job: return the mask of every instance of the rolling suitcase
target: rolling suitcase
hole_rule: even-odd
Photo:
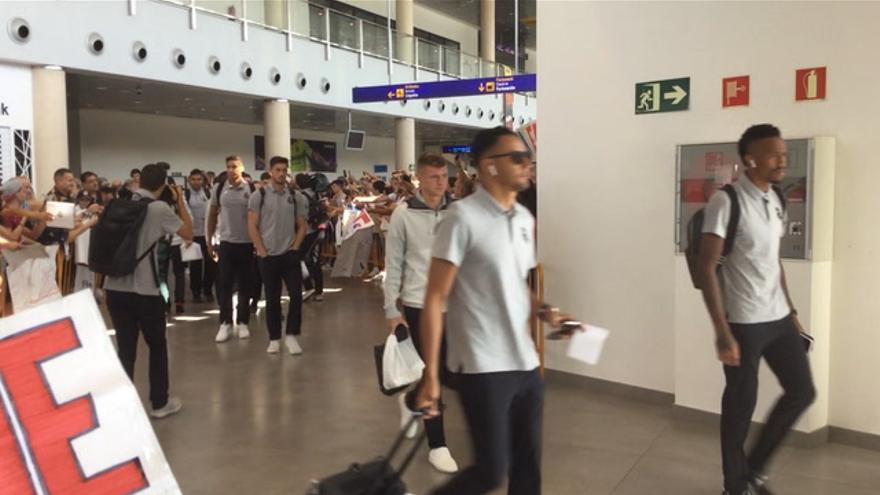
[[[377,458],[365,463],[354,463],[346,470],[314,482],[305,495],[405,495],[407,491],[406,486],[401,478],[426,438],[424,430],[409,451],[398,469],[392,468],[391,461],[401,448],[405,438],[405,433],[413,422],[421,420],[421,415],[414,415],[408,428],[403,428],[386,456]]]

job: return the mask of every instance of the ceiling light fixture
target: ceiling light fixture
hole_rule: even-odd
[[[63,70],[62,67],[61,67],[57,65],[48,65],[44,66],[45,71],[46,70],[52,70],[59,71]]]

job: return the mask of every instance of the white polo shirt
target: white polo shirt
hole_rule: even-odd
[[[447,334],[447,365],[451,371],[469,374],[533,370],[539,366],[539,358],[529,332],[529,319],[531,312],[530,290],[527,284],[528,271],[537,266],[534,239],[534,218],[526,208],[519,204],[506,211],[484,188],[478,188],[475,193],[451,205],[445,218],[438,224],[432,254],[433,258],[445,260],[459,267],[448,301],[446,320]]]
[[[733,186],[740,203],[740,218],[732,250],[721,269],[723,297],[729,323],[750,324],[777,321],[786,317],[791,311],[781,284],[780,249],[781,239],[785,233],[786,216],[783,206],[773,189],[763,192],[746,177],[742,177]],[[723,191],[718,191],[713,195],[705,209],[703,232],[725,238],[731,211],[730,197]]]

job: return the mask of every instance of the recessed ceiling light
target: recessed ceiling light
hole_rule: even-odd
[[[199,110],[202,112],[205,112],[206,110],[207,109],[203,107]]]
[[[49,70],[54,70],[59,71],[63,70],[62,67],[61,67],[57,65],[48,65],[44,66],[44,69]]]
[[[133,103],[136,104],[140,104],[143,102],[139,100],[134,100]]]
[[[184,97],[184,101],[188,101],[187,102],[194,100],[190,97]]]
[[[108,88],[105,86],[96,86],[96,88],[95,89],[99,91],[106,91]]]

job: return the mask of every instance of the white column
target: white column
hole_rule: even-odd
[[[67,105],[65,73],[62,69],[33,68],[33,87],[34,129],[33,133],[34,159],[34,191],[37,196],[41,196],[54,187],[53,174],[56,169],[69,166]]]
[[[274,156],[290,158],[290,140],[291,136],[290,123],[290,103],[286,100],[265,100],[264,105],[265,161],[268,169],[269,160]]]
[[[414,33],[414,0],[396,0],[396,29],[398,33],[398,38],[395,55],[399,59],[409,63],[414,63],[414,40],[412,37]]]
[[[395,121],[395,170],[408,170],[409,165],[415,164],[416,159],[415,138],[415,121],[411,118],[397,118]]]
[[[496,24],[496,4],[495,0],[481,0],[481,28],[480,57],[485,60],[492,62],[496,60],[495,54],[496,50],[495,42],[496,34],[495,30]]]

